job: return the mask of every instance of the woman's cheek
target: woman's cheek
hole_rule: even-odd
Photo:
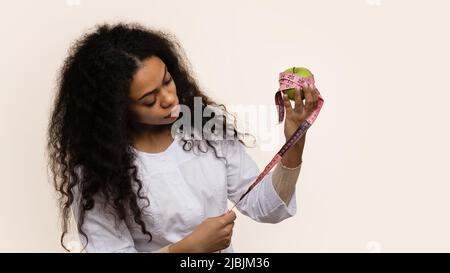
[[[141,114],[141,121],[142,123],[151,124],[158,124],[158,120],[156,118],[155,120],[155,115],[147,111],[147,112]]]

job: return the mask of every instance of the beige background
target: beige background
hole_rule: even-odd
[[[449,80],[450,46],[448,13],[450,8],[449,1],[372,0],[318,1],[181,1],[31,0],[27,1],[3,1],[0,13],[1,134],[0,175],[0,251],[60,252],[58,223],[53,191],[47,177],[44,149],[49,107],[54,88],[56,73],[71,42],[95,24],[103,22],[134,21],[173,32],[180,40],[201,84],[213,98],[226,104],[249,104],[272,105],[279,72],[290,66],[306,66],[315,73],[317,86],[325,99],[325,105],[317,121],[308,133],[303,166],[297,189],[298,215],[276,225],[257,223],[239,214],[233,240],[236,252],[371,251],[450,251],[450,202],[449,147],[450,85]],[[261,168],[270,160],[274,152],[260,147],[248,150]],[[280,133],[283,127],[274,125],[273,129]]]

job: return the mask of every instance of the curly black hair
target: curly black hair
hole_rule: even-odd
[[[53,177],[52,182],[58,194],[58,205],[60,210],[62,233],[60,238],[62,247],[67,250],[64,239],[71,224],[70,218],[71,207],[74,202],[73,188],[78,188],[80,197],[80,213],[77,225],[78,232],[88,239],[82,227],[85,214],[95,206],[95,196],[101,195],[119,219],[133,219],[141,228],[141,232],[149,236],[149,242],[153,239],[142,218],[142,210],[150,204],[148,198],[141,193],[142,183],[137,176],[137,168],[134,162],[136,155],[131,146],[132,134],[135,129],[136,120],[130,109],[130,86],[133,76],[139,68],[139,63],[152,56],[158,56],[166,65],[176,83],[179,103],[187,105],[192,111],[195,97],[202,97],[202,108],[211,105],[217,106],[229,114],[223,104],[218,104],[203,94],[191,73],[190,65],[181,46],[175,37],[170,33],[145,27],[137,23],[97,24],[94,30],[86,33],[76,40],[69,50],[68,55],[58,72],[56,93],[49,118],[47,144],[49,166]],[[184,139],[183,149],[190,150],[194,147],[192,140]],[[234,136],[239,138],[240,142],[247,146],[242,140],[234,122],[232,126]],[[140,208],[138,198],[146,201],[147,205]],[[208,146],[214,149],[215,155],[219,158],[215,147],[206,139]],[[82,169],[82,178],[77,175],[77,169]],[[225,126],[230,126],[225,116]],[[205,124],[209,118],[202,118]]]

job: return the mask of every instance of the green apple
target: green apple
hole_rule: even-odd
[[[283,72],[288,72],[296,74],[297,76],[304,77],[308,77],[312,75],[311,71],[306,68],[302,67],[294,67],[286,70]],[[284,91],[288,94],[288,98],[291,100],[295,100],[295,90],[296,89],[292,88]],[[301,99],[303,100],[305,99],[304,94],[302,89],[300,93],[301,95]]]

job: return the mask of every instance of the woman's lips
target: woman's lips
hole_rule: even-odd
[[[179,104],[175,105],[171,110],[171,113],[164,118],[178,117],[180,112],[180,105]]]

